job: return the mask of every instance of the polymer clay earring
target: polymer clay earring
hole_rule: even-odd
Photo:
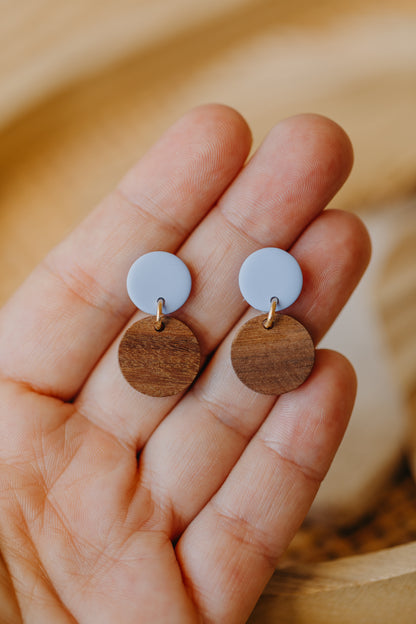
[[[302,289],[303,281],[302,272],[298,263],[292,255],[279,248],[264,248],[253,253],[242,264],[239,275],[239,286],[244,299],[253,307],[267,314],[254,317],[242,326],[232,344],[231,357],[233,367],[238,377],[246,386],[259,393],[270,395],[278,395],[293,390],[301,385],[308,377],[314,364],[315,352],[312,338],[303,325],[290,316],[277,313],[291,305],[298,297]]]
[[[130,385],[139,392],[156,397],[169,396],[179,393],[184,390],[192,383],[199,371],[201,358],[198,340],[189,327],[184,323],[173,317],[167,315],[175,311],[185,303],[189,296],[192,283],[190,272],[184,262],[170,252],[154,251],[139,257],[130,268],[127,278],[127,291],[132,301],[139,309],[153,316],[148,316],[136,322],[126,331],[119,345],[119,363],[122,374]]]

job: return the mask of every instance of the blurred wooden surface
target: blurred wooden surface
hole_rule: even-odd
[[[143,54],[156,69],[155,57],[158,49],[164,52],[169,48],[182,48],[182,65],[175,68],[177,74],[186,73],[196,63],[203,67],[213,54],[222,56],[224,49],[240,48],[258,34],[274,32],[278,36],[287,29],[327,27],[334,18],[343,20],[346,16],[368,14],[378,20],[380,15],[388,19],[413,13],[415,8],[412,0],[349,0],[319,0],[312,4],[306,0],[294,0],[290,3],[267,0],[212,0],[208,3],[196,3],[191,0],[174,0],[168,3],[163,0],[124,0],[99,2],[95,0],[73,0],[69,3],[59,5],[49,0],[33,0],[17,3],[12,0],[1,0],[3,18],[0,23],[0,41],[4,52],[0,61],[0,75],[2,87],[2,99],[0,103],[0,118],[3,122],[15,117],[58,90],[77,80],[90,76],[133,55]],[[185,57],[192,45],[192,58]],[[162,77],[154,73],[153,82]],[[165,63],[173,64],[165,56]]]
[[[100,199],[154,140],[183,111],[202,102],[218,100],[236,107],[246,116],[253,129],[256,145],[278,119],[302,111],[316,111],[336,119],[349,133],[355,146],[356,164],[350,181],[333,204],[350,209],[363,209],[393,196],[409,193],[414,187],[416,155],[416,125],[413,121],[416,102],[416,6],[411,1],[386,2],[296,1],[287,3],[264,0],[226,0],[203,3],[175,0],[169,3],[154,0],[107,2],[77,0],[64,5],[42,0],[20,3],[2,0],[3,18],[0,25],[0,79],[3,87],[0,108],[0,259],[2,270],[0,301],[5,299],[39,259]]]
[[[401,624],[414,624],[416,609],[416,542],[375,553],[320,563],[299,565],[279,570],[274,576],[261,597],[249,621],[250,624],[322,624],[326,623],[347,624],[388,624],[395,621]]]
[[[385,270],[392,252],[401,241],[401,220],[406,225],[410,222],[409,201],[396,201],[364,215],[364,219],[372,240],[372,257],[370,265],[354,294],[321,343],[321,347],[338,350],[346,356],[354,366],[358,380],[356,402],[347,430],[328,473],[319,490],[308,516],[316,524],[345,527],[352,526],[373,510],[402,459],[407,435],[406,405],[399,378],[406,376],[409,371],[393,365],[386,335],[391,322],[383,323],[380,317],[379,305],[375,298],[382,284],[385,296],[390,302],[393,316],[396,320],[406,314],[408,288],[404,281],[400,295],[396,297],[397,289],[392,288],[391,280],[385,278]],[[416,276],[416,262],[409,264]],[[416,367],[413,367],[413,376],[416,381]],[[416,335],[416,314],[414,320],[414,331]],[[408,338],[410,338],[410,322],[408,324]],[[397,343],[398,350],[403,341]]]

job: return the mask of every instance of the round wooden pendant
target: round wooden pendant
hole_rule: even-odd
[[[134,389],[145,394],[156,397],[170,396],[179,393],[188,387],[199,372],[200,364],[200,347],[196,337],[187,325],[173,317],[163,317],[163,329],[156,331],[155,326],[155,317],[149,316],[135,323],[127,330],[122,339],[119,348],[119,362],[121,370],[125,378]]]
[[[256,392],[269,395],[278,395],[293,390],[302,384],[308,377],[313,367],[315,356],[314,346],[310,335],[303,325],[290,316],[278,314],[272,327],[268,330],[262,325],[266,317],[262,315],[253,318],[243,325],[233,342],[231,350],[232,364],[237,375],[244,384]]]

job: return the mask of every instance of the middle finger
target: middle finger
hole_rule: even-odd
[[[345,180],[351,167],[352,155],[350,144],[344,132],[333,122],[319,116],[305,115],[288,119],[277,125],[269,134],[255,155],[222,197],[217,205],[201,223],[177,253],[189,267],[193,276],[193,289],[190,299],[175,316],[185,321],[196,332],[204,355],[208,353],[218,345],[244,311],[245,306],[238,288],[238,271],[245,257],[262,246],[290,247],[300,234],[325,206]],[[118,364],[118,338],[109,349],[93,372],[75,404],[78,410],[90,420],[111,433],[127,445],[140,449],[166,415],[178,401],[178,396],[155,399],[138,393],[129,386],[122,376]]]

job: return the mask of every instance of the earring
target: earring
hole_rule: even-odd
[[[189,327],[184,323],[170,316],[165,316],[181,307],[189,297],[192,283],[190,272],[182,260],[170,253],[156,250],[139,257],[130,268],[127,279],[127,290],[130,298],[139,309],[154,316],[148,316],[133,324],[124,334],[119,347],[119,363],[122,374],[130,385],[137,391],[155,397],[169,396],[179,393],[191,384],[199,371],[201,358],[198,340]]]
[[[240,380],[247,386],[258,393],[276,395],[291,391],[301,385],[308,377],[314,364],[315,352],[312,338],[303,325],[290,316],[276,313],[291,305],[299,296],[303,283],[302,272],[298,263],[293,256],[283,250],[276,248],[264,248],[253,253],[242,264],[239,275],[239,286],[244,299],[253,307],[269,314],[254,317],[242,326],[232,344],[231,357],[233,367]]]

